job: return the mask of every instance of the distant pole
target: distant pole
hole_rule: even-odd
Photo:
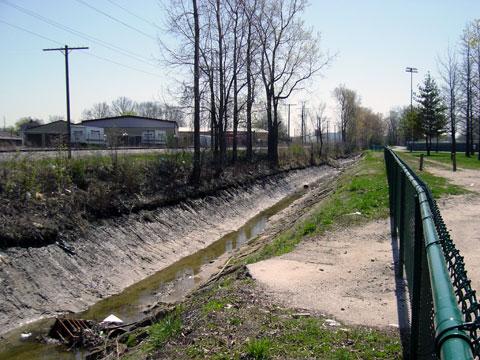
[[[290,103],[289,103],[285,105],[289,106],[288,107],[288,113],[287,130],[288,141],[290,144],[291,140],[290,130],[291,118],[291,106],[296,104]]]
[[[71,128],[70,105],[69,81],[69,75],[68,56],[69,52],[73,50],[83,50],[90,49],[87,47],[75,47],[71,48],[66,45],[64,48],[59,48],[43,49],[43,51],[59,51],[63,53],[65,57],[65,63],[66,85],[66,96],[67,118],[67,138],[68,154],[68,158],[71,159]]]
[[[406,69],[405,71],[410,73],[411,77],[411,94],[410,113],[411,118],[413,115],[413,73],[417,73],[418,71],[418,69],[413,67],[406,67]],[[410,152],[413,152],[413,143],[414,125],[412,121],[411,130],[411,145]]]
[[[287,131],[288,137],[288,141],[290,144],[290,121],[291,109],[291,105],[289,102],[288,107],[288,126]]]

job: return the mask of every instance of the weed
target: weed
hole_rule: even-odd
[[[261,339],[257,339],[251,340],[247,343],[246,348],[246,352],[247,354],[251,359],[260,360],[268,359],[269,357],[270,350],[271,346],[271,341],[267,339],[263,338]]]
[[[148,330],[149,337],[148,346],[148,350],[152,350],[160,348],[172,337],[176,336],[180,331],[182,326],[182,322],[178,311],[175,311],[164,318],[155,324],[151,326]]]
[[[214,299],[208,302],[203,306],[202,310],[204,314],[208,314],[210,313],[219,311],[223,309],[226,304],[226,300],[222,300]]]

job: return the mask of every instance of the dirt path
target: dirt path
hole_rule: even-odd
[[[458,169],[454,172],[444,166],[444,164],[438,164],[432,161],[428,161],[426,169],[425,170],[437,176],[445,178],[449,180],[454,184],[465,188],[471,191],[477,191],[480,187],[480,171],[471,169]],[[427,166],[432,164],[434,166]]]
[[[389,221],[381,220],[362,226],[344,229],[306,240],[299,245],[292,253],[250,265],[248,268],[252,276],[275,298],[287,306],[323,313],[345,323],[381,327],[395,326],[398,322],[396,289]]]
[[[480,195],[467,194],[463,195],[445,198],[437,202],[446,225],[457,247],[460,251],[464,259],[469,278],[472,280],[472,285],[475,290],[480,291],[480,267],[477,265],[480,264],[480,222],[476,219],[480,219]]]

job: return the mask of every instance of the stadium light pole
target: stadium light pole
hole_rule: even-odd
[[[413,67],[406,67],[406,69],[405,71],[410,73],[411,77],[411,93],[410,112],[410,116],[412,116],[413,112],[413,73],[418,73],[418,69]],[[411,130],[411,145],[410,152],[413,152],[413,141],[414,125],[412,121]]]

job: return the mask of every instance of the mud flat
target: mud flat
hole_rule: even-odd
[[[103,221],[87,228],[84,235],[71,244],[74,248],[66,249],[54,244],[40,248],[13,248],[0,252],[0,334],[30,322],[63,313],[84,311],[91,305],[107,297],[118,293],[129,286],[189,255],[205,248],[227,234],[238,229],[254,216],[302,188],[304,184],[312,183],[335,175],[339,170],[324,166],[288,172],[259,181],[244,188],[240,187],[221,191],[214,196],[184,202],[177,205]]]

